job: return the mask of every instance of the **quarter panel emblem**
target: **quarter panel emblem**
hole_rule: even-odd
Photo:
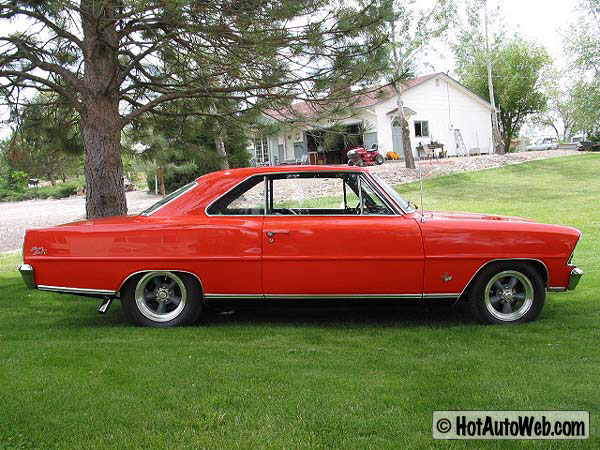
[[[442,280],[447,283],[449,282],[454,278],[447,272],[445,272],[441,277]]]
[[[32,247],[31,248],[31,253],[34,255],[44,255],[48,252],[47,251],[44,247],[40,247],[34,246]]]

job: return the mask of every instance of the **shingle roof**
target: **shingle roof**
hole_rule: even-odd
[[[325,106],[318,102],[311,102],[303,101],[279,110],[271,110],[265,111],[265,115],[275,120],[284,121],[303,117],[308,118],[317,116],[327,112]],[[357,98],[352,108],[368,108],[395,95],[393,85],[389,84],[379,87],[370,89],[361,93],[353,93]],[[402,89],[406,90],[421,84],[440,74],[435,73],[408,80],[402,82]]]

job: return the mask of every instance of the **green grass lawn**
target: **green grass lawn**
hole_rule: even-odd
[[[95,313],[95,300],[26,290],[15,269],[21,255],[0,256],[0,449],[49,448],[147,448],[288,448],[473,448],[600,448],[600,155],[588,155],[531,162],[503,168],[442,177],[425,182],[425,207],[516,215],[578,227],[585,233],[574,260],[586,273],[576,292],[550,295],[539,321],[518,326],[488,326],[472,323],[466,307],[431,306],[411,303],[391,309],[261,310],[206,316],[198,326],[174,329],[143,329],[126,324],[118,301],[104,317]],[[430,433],[433,409],[582,409],[591,411],[592,435],[589,441],[433,441]],[[398,187],[403,196],[420,203],[416,184]]]

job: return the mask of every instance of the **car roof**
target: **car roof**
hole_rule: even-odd
[[[273,166],[251,167],[224,170],[210,173],[198,178],[198,181],[204,181],[211,178],[220,178],[224,177],[239,178],[245,178],[250,176],[259,174],[280,173],[313,172],[368,172],[368,169],[355,166],[339,165],[280,165],[278,166]]]

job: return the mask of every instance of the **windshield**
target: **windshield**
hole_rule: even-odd
[[[191,189],[197,185],[197,181],[194,181],[176,190],[163,198],[142,212],[141,215],[149,215],[155,212],[163,206],[172,200],[173,200]]]
[[[375,174],[371,173],[371,175],[390,197],[392,197],[396,203],[400,206],[405,213],[410,213],[415,212],[415,208],[405,200],[402,197],[399,193],[388,184],[379,176]]]

